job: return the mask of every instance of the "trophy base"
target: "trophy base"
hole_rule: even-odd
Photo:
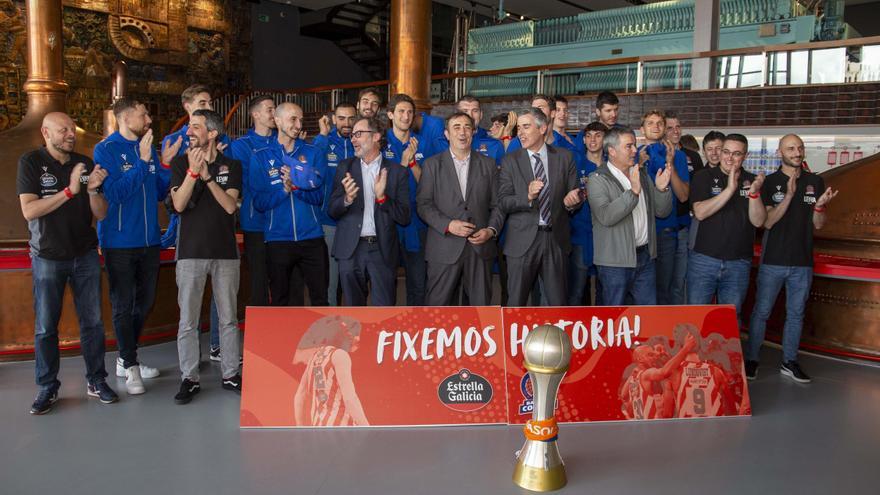
[[[543,492],[558,490],[565,486],[567,482],[564,465],[561,464],[548,470],[528,466],[518,461],[513,476],[513,482],[519,486],[530,491]]]

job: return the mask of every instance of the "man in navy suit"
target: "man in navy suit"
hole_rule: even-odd
[[[399,262],[399,248],[397,225],[403,226],[409,223],[411,216],[409,201],[409,171],[397,163],[383,158],[381,151],[385,134],[380,123],[374,118],[361,118],[354,125],[351,135],[355,156],[340,163],[335,176],[327,214],[338,222],[332,254],[339,262],[339,272],[345,306],[366,306],[368,292],[372,295],[371,303],[375,306],[395,306],[396,272]]]

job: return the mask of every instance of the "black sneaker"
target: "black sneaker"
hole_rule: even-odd
[[[213,348],[210,349],[209,358],[212,361],[221,361],[221,350],[219,347],[215,348],[211,347]]]
[[[780,373],[799,383],[810,383],[811,379],[800,367],[797,361],[786,361],[788,362],[783,362],[780,368]]]
[[[174,400],[176,404],[188,404],[192,399],[200,390],[200,386],[199,382],[192,381],[188,379],[184,379],[181,384],[179,392],[175,395]]]
[[[240,375],[236,373],[236,375],[222,380],[222,388],[240,393],[241,393],[242,387],[242,380]]]
[[[106,382],[102,381],[94,384],[89,384],[87,387],[87,395],[91,397],[95,397],[99,399],[101,403],[106,404],[114,403],[118,401],[118,396],[109,386]]]
[[[54,404],[58,399],[58,394],[57,390],[45,389],[39,392],[30,409],[30,414],[35,415],[42,415],[49,412]]]
[[[745,375],[748,380],[755,380],[757,377],[757,373],[759,365],[759,361],[745,360]]]

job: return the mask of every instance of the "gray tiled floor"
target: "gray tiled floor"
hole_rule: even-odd
[[[109,380],[123,396],[119,404],[105,405],[86,399],[82,360],[78,357],[63,359],[61,400],[49,415],[34,418],[26,412],[35,393],[32,362],[0,365],[0,420],[3,446],[0,455],[0,492],[11,495],[40,493],[153,495],[170,494],[508,494],[529,493],[512,486],[513,453],[523,441],[520,429],[512,427],[347,430],[238,430],[238,396],[220,388],[217,365],[203,363],[203,391],[189,406],[176,406],[172,400],[178,384],[174,342],[142,349],[142,359],[163,369],[162,377],[148,381],[148,394],[137,397],[126,396],[123,381]],[[751,384],[754,418],[572,425],[561,427],[560,447],[567,464],[569,484],[560,494],[789,494],[876,493],[880,455],[880,380],[879,368],[808,356],[801,357],[804,367],[816,377],[813,384],[804,387],[782,378],[771,364],[780,359],[777,350],[767,349],[758,381]]]

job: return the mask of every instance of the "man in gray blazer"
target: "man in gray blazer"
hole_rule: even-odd
[[[540,109],[531,108],[518,112],[517,125],[522,148],[506,155],[502,161],[498,196],[501,210],[507,217],[507,230],[504,248],[508,269],[508,305],[513,306],[524,306],[536,279],[540,276],[548,303],[552,306],[565,306],[567,299],[567,261],[571,250],[569,213],[581,205],[574,160],[570,152],[546,144],[545,139],[548,128],[548,118]]]
[[[429,227],[426,240],[427,281],[426,304],[433,306],[454,305],[454,297],[460,284],[472,305],[483,306],[491,303],[491,263],[497,253],[495,240],[503,225],[503,215],[497,205],[497,168],[493,160],[479,153],[473,153],[471,147],[475,126],[473,119],[467,114],[459,112],[447,117],[445,135],[449,143],[449,150],[436,154],[424,162],[417,194],[417,212]]]
[[[623,127],[615,127],[605,132],[604,147],[608,160],[605,166],[600,167],[588,177],[588,198],[592,216],[594,249],[594,263],[597,267],[602,294],[602,303],[606,305],[623,305],[627,294],[631,295],[636,305],[655,305],[657,300],[654,261],[657,256],[655,218],[667,216],[672,210],[672,196],[669,186],[671,173],[670,164],[658,170],[653,184],[644,168],[635,163],[636,149],[636,137],[631,129]]]

